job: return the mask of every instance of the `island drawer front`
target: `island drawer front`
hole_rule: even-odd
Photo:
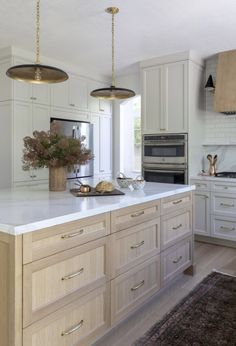
[[[117,232],[111,235],[111,247],[112,257],[111,270],[113,278],[121,274],[135,266],[143,262],[147,259],[151,257],[160,252],[160,217],[135,226],[123,231]]]
[[[23,263],[25,264],[54,254],[88,242],[105,236],[110,233],[110,213],[105,213],[98,215],[74,221],[32,232],[23,234]]]
[[[196,186],[196,190],[199,190],[206,191],[210,190],[210,181],[198,180],[191,179],[191,185],[195,185]]]
[[[169,197],[163,198],[161,201],[161,214],[167,214],[178,209],[189,206],[191,203],[192,205],[192,194],[191,192],[189,193],[185,193],[176,195]]]
[[[111,229],[112,233],[113,233],[120,230],[129,228],[135,225],[146,221],[152,219],[157,218],[160,214],[160,200],[156,200],[154,201],[148,202],[124,208],[114,211],[111,212]]]
[[[220,193],[212,193],[211,206],[211,212],[215,214],[220,214],[230,216],[235,216],[236,214],[236,197],[233,196],[235,195],[227,195]]]
[[[105,237],[100,239],[49,257],[23,266],[23,272],[23,325],[26,326],[54,311],[60,307],[68,303],[78,292],[82,295],[104,283],[109,279],[109,270],[106,259],[108,239]]]
[[[147,299],[149,297],[160,289],[160,256],[158,255],[146,261],[142,264],[123,274],[111,281],[111,323],[113,324],[117,322],[128,315]]]
[[[192,234],[192,208],[190,208],[183,210],[184,209],[179,210],[174,213],[169,214],[162,217],[161,226],[161,248],[162,250],[167,248],[173,245],[178,241],[184,238],[187,236]]]
[[[57,346],[74,345],[87,346],[92,344],[94,340],[103,334],[108,329],[110,324],[109,301],[109,286],[103,285],[81,298],[75,300],[69,304],[28,327],[23,330],[23,346]]]
[[[236,195],[236,183],[226,182],[222,182],[216,181],[218,182],[211,182],[211,191],[214,192],[231,193],[235,193]]]
[[[161,253],[161,276],[162,286],[164,286],[170,281],[177,275],[182,272],[191,265],[192,261],[192,237],[188,237],[176,245],[169,248]]]
[[[211,235],[215,237],[230,240],[236,241],[236,218],[229,217],[225,217],[221,215],[220,216],[216,215],[212,215],[211,218]]]

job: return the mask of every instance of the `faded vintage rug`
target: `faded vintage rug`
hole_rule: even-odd
[[[143,337],[134,343],[134,346],[225,346],[236,346],[236,277],[230,276],[216,272],[213,272],[200,283],[177,305],[159,322],[154,325]]]

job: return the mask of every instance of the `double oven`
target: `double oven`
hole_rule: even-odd
[[[164,134],[166,135],[153,134],[149,135],[143,135],[142,148],[142,173],[146,181],[151,182],[156,182],[178,184],[188,184],[188,134]]]

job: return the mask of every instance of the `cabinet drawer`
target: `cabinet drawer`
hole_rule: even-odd
[[[212,215],[211,220],[211,235],[214,237],[231,240],[236,241],[236,219],[234,218],[227,217],[217,216]]]
[[[158,255],[131,270],[126,273],[121,275],[115,279],[111,281],[111,320],[113,324],[126,316],[145,301],[147,298],[159,290],[160,286],[160,259]]]
[[[108,328],[110,319],[108,306],[109,302],[109,290],[107,286],[102,286],[79,299],[75,300],[70,304],[41,320],[24,329],[23,334],[23,346],[54,346],[77,345],[84,346],[91,345],[93,341],[106,331]]]
[[[174,246],[173,246],[161,253],[161,268],[162,286],[166,285],[168,282],[172,280],[175,276],[181,272],[183,272],[186,268],[190,266],[192,261],[192,237],[190,237]]]
[[[23,264],[49,256],[58,252],[63,251],[87,242],[104,236],[110,233],[110,214],[108,213],[98,215],[78,220],[47,228],[34,232],[23,234]]]
[[[217,192],[234,193],[236,193],[236,183],[220,182],[211,182],[211,190]]]
[[[145,203],[125,208],[120,209],[112,212],[111,215],[111,229],[113,233],[120,230],[125,229],[126,229],[135,225],[151,219],[157,218],[160,214],[160,203],[159,199],[154,201]]]
[[[218,213],[223,215],[234,216],[236,215],[236,197],[235,199],[234,195],[227,195],[219,193],[212,193],[212,204],[211,202],[212,213]]]
[[[183,207],[186,207],[192,204],[192,194],[190,193],[183,193],[185,194],[180,194],[165,198],[161,200],[161,214],[166,214],[170,212],[174,211]]]
[[[49,257],[29,264],[25,265],[23,269],[23,283],[24,287],[23,304],[23,322],[25,326],[45,316],[49,313],[68,303],[69,300],[73,299],[73,295],[80,293],[82,295],[102,284],[108,279],[108,270],[106,263],[107,241],[107,237],[103,238]]]
[[[112,267],[111,269],[112,273],[112,277],[115,277],[130,269],[131,268],[156,254],[160,251],[160,217],[135,226],[126,230],[112,234],[111,237]]]
[[[197,179],[195,180],[191,179],[191,185],[195,185],[196,186],[196,190],[200,190],[205,191],[210,190],[210,181],[198,180]]]
[[[192,208],[188,208],[188,209],[178,211],[169,215],[166,215],[162,217],[161,228],[161,249],[164,249],[172,245],[173,245],[178,241],[186,237],[187,236],[192,234]]]

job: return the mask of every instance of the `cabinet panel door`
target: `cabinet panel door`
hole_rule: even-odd
[[[68,80],[66,81],[61,83],[53,84],[51,87],[51,102],[52,106],[64,107],[68,107],[69,106],[68,91]]]
[[[40,85],[35,84],[33,85],[32,86],[32,96],[33,102],[43,104],[50,105],[50,85],[48,84],[38,84]]]
[[[105,116],[101,116],[100,121],[100,153],[99,158],[100,156],[100,172],[103,173],[111,173],[111,163],[112,143],[111,139],[112,125],[112,121],[111,117]]]
[[[23,146],[24,148],[23,141],[24,136],[32,136],[32,103],[14,102],[14,106],[13,127],[13,178],[14,182],[21,181],[25,181],[30,180],[30,176],[33,172],[23,171],[22,166]]]
[[[178,62],[164,65],[164,79],[163,83],[164,91],[164,128],[171,132],[182,132],[187,131],[187,62]]]
[[[163,124],[162,126],[163,121],[162,116],[163,116],[162,101],[162,68],[163,67],[159,66],[154,68],[150,68],[143,70],[143,92],[142,113],[143,117],[142,121],[143,133],[154,133],[158,131],[163,130]]]
[[[95,114],[92,114],[91,119],[91,121],[93,125],[93,141],[94,145],[93,149],[94,159],[94,175],[99,174],[100,172],[99,168],[99,164],[100,158],[99,159],[100,149],[100,116]]]
[[[87,81],[83,79],[76,76],[70,76],[69,81],[69,106],[71,107],[75,107],[80,109],[87,110],[88,106],[88,97],[87,92],[88,94],[87,87]]]
[[[195,194],[195,222],[194,233],[204,235],[210,235],[210,193],[206,192],[196,191]]]
[[[91,112],[99,112],[99,99],[94,97],[90,96],[90,92],[96,89],[98,89],[102,87],[100,84],[100,83],[93,81],[89,81],[88,88],[88,107]]]
[[[110,114],[112,113],[111,109],[112,109],[111,101],[106,100],[104,99],[100,99],[99,102],[99,111],[105,114]]]
[[[32,95],[32,84],[14,80],[13,83],[13,96],[14,100],[15,100],[28,101],[26,102],[33,100],[31,99]],[[14,65],[28,64],[29,62],[29,61],[17,58],[14,58]]]

